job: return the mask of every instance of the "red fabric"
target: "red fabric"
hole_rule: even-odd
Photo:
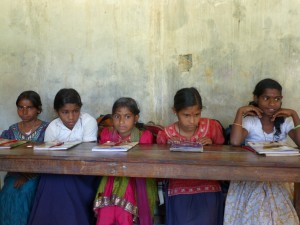
[[[224,138],[222,128],[220,124],[216,121],[208,118],[200,118],[198,128],[194,135],[189,140],[185,137],[180,135],[177,131],[175,127],[175,123],[170,125],[164,129],[164,131],[159,132],[157,138],[157,144],[165,144],[170,143],[173,141],[189,141],[196,142],[202,137],[207,137],[211,139],[214,144],[224,144]],[[198,180],[176,179],[170,179],[169,181],[168,194],[169,196],[181,194],[191,194],[209,192],[217,192],[222,191],[218,181],[208,180]]]
[[[114,142],[125,141],[127,140],[130,141],[130,135],[127,137],[123,139],[121,137],[114,128],[104,128],[101,133],[99,142],[102,144],[107,142],[110,141]],[[153,136],[151,132],[147,130],[143,131],[140,137],[139,143],[142,144],[152,144],[153,142]]]

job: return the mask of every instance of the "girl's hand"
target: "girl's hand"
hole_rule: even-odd
[[[259,108],[255,106],[251,105],[247,105],[249,106],[244,106],[240,108],[239,108],[238,112],[242,114],[243,117],[248,116],[258,116],[260,119],[262,116],[263,111]]]
[[[24,184],[26,183],[28,179],[26,177],[22,176],[18,176],[14,183],[14,188],[18,189],[19,188]]]
[[[211,139],[206,137],[201,137],[203,138],[199,138],[201,139],[199,140],[202,145],[211,145],[212,144],[212,140]]]
[[[290,117],[294,115],[295,113],[295,111],[291,109],[288,109],[282,108],[280,109],[273,115],[271,120],[273,121],[278,117]]]

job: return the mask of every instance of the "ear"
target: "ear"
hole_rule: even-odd
[[[139,115],[135,115],[134,122],[138,122],[139,118]]]
[[[255,94],[253,97],[253,101],[257,103],[258,99],[258,98]]]
[[[174,107],[172,107],[172,110],[175,116],[177,113]]]

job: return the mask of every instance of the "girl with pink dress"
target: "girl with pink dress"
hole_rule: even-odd
[[[103,177],[100,183],[96,196],[94,204],[94,208],[97,218],[97,225],[111,225],[115,224],[122,225],[131,225],[135,223],[138,223],[142,225],[149,225],[153,224],[153,213],[156,199],[157,189],[157,185],[155,179],[121,177]],[[104,128],[100,135],[100,144],[111,144],[131,142],[139,142],[139,144],[152,144],[153,140],[153,137],[151,132],[147,130],[140,130],[136,127],[139,117],[139,113],[140,111],[134,99],[130,98],[119,98],[114,104],[112,109],[113,127],[109,128]]]

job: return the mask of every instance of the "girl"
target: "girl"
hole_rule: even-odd
[[[22,173],[8,173],[5,179],[4,185],[0,193],[0,225],[26,225],[32,205],[35,194],[35,192],[38,182],[38,176],[34,174]],[[16,103],[18,116],[21,118],[21,122],[16,123],[10,126],[8,130],[3,131],[1,138],[9,139],[26,140],[34,142],[43,142],[44,138],[44,134],[48,123],[38,119],[38,115],[42,112],[42,105],[40,97],[35,91],[25,91],[18,96]]]
[[[232,128],[230,141],[232,145],[238,146],[249,141],[255,142],[274,141],[286,141],[287,136],[290,136],[292,140],[300,147],[300,122],[298,114],[294,110],[290,109],[281,108],[282,102],[282,87],[277,81],[270,79],[264,79],[257,84],[253,93],[253,101],[250,105],[241,107],[237,111],[235,119]],[[280,225],[282,224],[288,225],[300,224],[297,215],[292,203],[292,195],[293,189],[292,184],[275,182],[234,181],[233,181],[230,184],[226,202],[224,223],[232,225],[247,224],[272,224]]]
[[[154,206],[156,199],[156,190],[157,186],[155,179],[117,177],[103,177],[99,186],[95,200],[94,209],[97,215],[97,225],[111,225],[115,224],[122,225],[130,225],[137,221],[138,216],[140,225],[153,225],[153,216]],[[136,126],[139,118],[139,113],[140,111],[134,99],[130,98],[119,98],[114,104],[112,110],[113,124],[113,128],[104,128],[102,132],[101,131],[100,143],[104,144],[105,143],[111,144],[115,143],[136,142],[138,141],[141,144],[151,144],[153,140],[152,132],[146,130],[144,131],[139,130]]]
[[[223,199],[220,185],[217,181],[205,180],[191,180],[171,179],[169,180],[166,204],[166,225],[215,225],[222,224],[223,220]],[[201,96],[194,87],[178,90],[174,98],[174,104],[173,111],[179,120],[165,128],[164,131],[158,133],[157,142],[163,144],[184,141],[198,142],[204,145],[215,144],[223,144],[224,139],[221,125],[217,121],[206,118],[201,118],[202,102]]]
[[[89,210],[92,206],[94,194],[97,187],[98,179],[92,176],[60,175],[52,175],[42,175],[40,181],[37,191],[32,211],[30,217],[29,224],[34,225],[64,225],[68,224],[77,225],[88,225],[93,224],[93,211]],[[87,142],[96,141],[97,129],[97,124],[95,119],[86,113],[81,113],[82,102],[80,96],[76,90],[72,89],[61,89],[56,95],[54,101],[54,108],[58,114],[58,118],[52,121],[47,128],[45,135],[45,141],[80,141]]]

